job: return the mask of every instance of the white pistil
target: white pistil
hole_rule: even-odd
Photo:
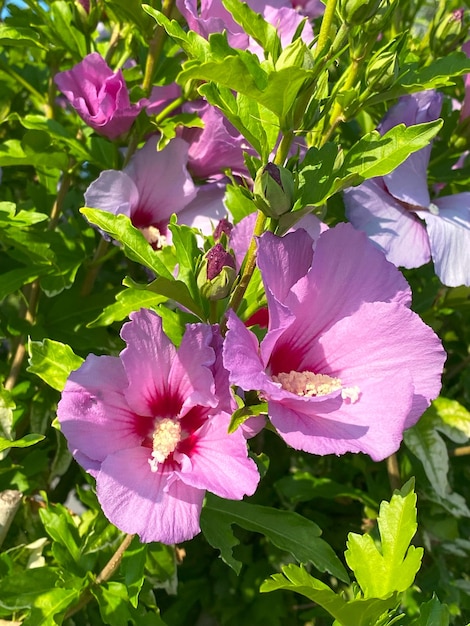
[[[439,215],[439,207],[435,204],[431,202],[428,207],[429,212],[433,215]]]
[[[178,420],[167,418],[157,419],[153,435],[153,446],[152,457],[149,461],[152,471],[156,473],[159,463],[163,463],[176,448],[181,439],[181,426]]]
[[[140,229],[142,233],[149,243],[149,244],[154,245],[158,248],[160,248],[166,245],[167,240],[165,236],[161,234],[159,229],[152,225],[147,227]]]
[[[341,397],[354,403],[358,400],[360,393],[359,387],[356,386],[348,388],[343,388],[340,379],[323,374],[318,374],[308,371],[298,372],[293,370],[288,373],[282,373],[272,376],[272,380],[281,384],[282,388],[301,397],[323,396],[341,389]]]

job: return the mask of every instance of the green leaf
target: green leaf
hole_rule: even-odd
[[[152,308],[163,302],[167,301],[168,297],[151,291],[146,289],[135,289],[129,288],[116,294],[116,302],[106,307],[98,317],[91,322],[87,324],[88,328],[111,325],[114,321],[121,321],[129,316],[131,312],[139,310],[141,308]]]
[[[172,280],[172,274],[161,259],[159,252],[154,251],[139,229],[135,228],[128,217],[124,215],[114,215],[106,211],[86,207],[79,210],[89,222],[97,226],[123,245],[123,250],[127,257],[139,263],[158,274]]]
[[[36,341],[29,341],[28,348],[30,357],[28,371],[33,373],[40,377],[49,385],[55,389],[62,391],[71,372],[78,369],[83,362],[82,358],[76,355],[68,345],[46,338],[42,342]]]
[[[232,433],[236,431],[238,427],[251,417],[256,416],[263,414],[267,414],[267,403],[261,403],[261,404],[250,406],[245,406],[241,407],[235,411],[232,415],[228,430],[229,433]]]
[[[437,597],[434,596],[430,601],[420,606],[420,617],[411,622],[410,626],[449,626],[450,620],[449,611],[447,605],[440,603]]]
[[[24,436],[23,438],[13,441],[0,436],[0,452],[7,449],[12,448],[23,448],[31,446],[43,440],[46,436],[39,434],[31,433]]]
[[[51,32],[56,39],[63,45],[65,49],[70,50],[78,58],[82,59],[87,55],[88,51],[85,36],[74,25],[74,17],[71,5],[64,0],[55,0],[50,7],[50,26]]]
[[[282,567],[282,574],[275,574],[269,579],[263,582],[260,589],[261,592],[269,592],[277,590],[289,590],[303,595],[322,607],[327,611],[343,626],[373,626],[378,618],[386,611],[396,606],[397,602],[396,594],[384,599],[371,598],[367,599],[355,599],[348,601],[336,593],[324,583],[308,574],[304,568],[293,564]]]
[[[455,84],[454,77],[460,76],[470,72],[470,59],[461,51],[455,51],[437,59],[432,60],[425,68],[418,68],[416,62],[405,67],[395,86],[390,90],[374,95],[366,101],[365,106],[370,106],[382,101],[395,99],[406,94],[410,94],[429,89],[437,89]]]
[[[0,26],[0,45],[10,45],[23,47],[26,45],[32,45],[41,48],[46,49],[45,46],[41,43],[40,38],[37,32],[31,28],[23,27],[13,27],[3,23]]]
[[[148,5],[143,4],[142,7],[166,32],[175,42],[177,42],[190,58],[196,58],[202,61],[206,58],[210,47],[207,41],[202,37],[193,31],[185,32],[177,21],[168,19],[164,14]]]
[[[179,303],[193,313],[202,320],[205,319],[204,311],[200,307],[192,298],[185,283],[172,279],[170,280],[165,277],[161,276],[147,285],[139,285],[126,276],[123,282],[124,284],[136,290],[141,289],[150,291],[165,297],[165,299],[172,299]],[[170,312],[174,317],[174,314],[171,310]]]
[[[25,150],[19,140],[12,139],[4,142],[0,145],[0,166],[23,165],[31,165],[35,167],[41,167],[54,168],[65,171],[68,166],[68,157],[66,153],[56,151],[52,148],[37,151],[33,150],[31,146],[29,150]]]
[[[131,622],[131,615],[128,607],[129,599],[126,587],[123,583],[108,581],[108,582],[92,587],[91,592],[98,602],[101,616],[103,623],[112,626],[122,626]]]
[[[64,566],[75,566],[80,560],[79,536],[77,527],[73,520],[72,516],[68,509],[60,504],[48,504],[46,508],[39,508],[39,514],[42,522],[47,533],[54,541],[53,547],[55,548],[58,544],[66,549],[67,557],[63,560],[58,561]]]
[[[225,193],[224,202],[233,217],[235,223],[237,223],[246,216],[251,214],[257,210],[256,206],[251,198],[251,194],[249,191],[238,185],[227,184]]]
[[[400,491],[396,490],[390,502],[382,502],[377,521],[381,539],[381,547],[380,552],[370,534],[360,535],[351,532],[348,536],[348,549],[345,554],[346,560],[349,566],[354,572],[365,598],[386,598],[395,591],[402,592],[411,586],[420,567],[424,549],[409,545],[417,529],[416,514],[416,495],[413,490],[414,480],[409,480]]]
[[[274,62],[276,61],[279,56],[281,49],[281,43],[276,28],[271,24],[265,21],[262,16],[251,9],[248,4],[235,0],[222,0],[223,5],[229,12],[237,23],[241,25],[246,34],[252,37],[264,50],[270,54]]]
[[[16,406],[9,391],[0,386],[0,439],[6,442],[11,442],[14,436],[13,429],[13,410]],[[0,459],[7,455],[0,454]]]
[[[363,503],[373,509],[377,508],[378,504],[368,493],[357,488],[341,484],[329,478],[317,477],[308,472],[302,471],[296,471],[293,475],[283,477],[275,483],[276,489],[292,503],[307,502],[317,498],[335,499],[338,498],[350,498]]]
[[[340,171],[340,177],[346,177],[354,173],[360,182],[378,176],[383,176],[389,173],[406,160],[409,155],[428,145],[442,127],[443,121],[440,119],[430,122],[406,127],[404,124],[397,125],[381,136],[376,130],[367,134],[355,144],[345,157],[343,165]]]
[[[56,626],[62,622],[62,619],[67,609],[78,601],[80,593],[80,589],[60,588],[56,587],[48,590],[48,591],[36,596],[29,616],[22,622],[22,626]]]
[[[197,285],[195,269],[197,267],[199,260],[202,256],[202,252],[198,247],[195,233],[193,229],[185,225],[180,225],[175,222],[173,217],[169,225],[169,229],[172,234],[172,243],[175,249],[176,258],[178,266],[178,280],[183,282],[186,286],[193,300],[200,306],[200,293]]]
[[[470,413],[456,401],[445,398],[437,398],[426,411],[415,426],[405,431],[404,436],[404,441],[406,445],[421,462],[432,489],[442,500],[448,500],[452,496],[458,496],[458,494],[453,494],[448,480],[449,460],[447,446],[440,433],[444,434],[456,443],[464,444],[468,439],[470,428]],[[469,514],[467,506],[460,514]]]
[[[0,276],[0,301],[8,295],[15,292],[21,288],[37,279],[41,274],[43,272],[47,271],[47,266],[28,267],[20,268],[8,271],[1,275]]]
[[[246,503],[248,502],[224,500],[209,493],[201,517],[201,527],[208,542],[215,548],[220,550],[222,559],[238,573],[242,565],[233,557],[232,548],[238,543],[230,529],[231,525],[235,523],[245,529],[263,534],[277,547],[290,553],[300,562],[305,563],[309,562],[322,572],[327,571],[343,581],[347,581],[348,577],[346,571],[330,546],[320,538],[321,530],[316,524],[294,512],[278,510],[273,508]]]
[[[124,580],[130,602],[135,609],[138,604],[139,595],[145,578],[145,566],[147,554],[147,544],[141,544],[138,538],[135,536],[130,546],[126,549],[121,562],[121,571],[124,577]]]

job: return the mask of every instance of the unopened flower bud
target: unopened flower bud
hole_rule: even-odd
[[[214,231],[213,236],[214,240],[217,241],[221,239],[224,234],[228,240],[233,229],[233,224],[226,218],[222,218],[218,223]]]
[[[459,9],[443,15],[439,14],[437,15],[431,32],[430,45],[433,52],[437,55],[445,55],[455,50],[460,44],[464,42],[468,34],[469,26],[464,9]]]
[[[352,25],[357,25],[365,23],[376,14],[383,0],[340,0],[339,5],[339,11],[341,16],[346,23]]]
[[[236,276],[235,261],[233,255],[226,251],[222,244],[216,243],[205,255],[197,277],[197,284],[203,296],[211,300],[217,300],[225,298],[228,294]]]
[[[291,210],[294,200],[295,188],[294,179],[291,171],[281,166],[278,166],[272,163],[268,163],[265,167],[259,170],[256,177],[253,190],[255,203],[261,211],[270,217],[277,218]]]
[[[373,88],[377,91],[382,91],[390,88],[394,83],[398,77],[399,71],[399,67],[396,53],[391,50],[381,50],[374,55],[368,64],[365,73],[365,79],[368,87]]]

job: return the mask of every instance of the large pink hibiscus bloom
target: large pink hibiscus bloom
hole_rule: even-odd
[[[261,344],[232,311],[229,317],[229,328],[224,347],[224,363],[230,374],[230,382],[246,390],[256,389],[268,401],[268,416],[282,438],[294,448],[316,454],[342,454],[346,452],[364,452],[379,461],[397,450],[402,439],[403,430],[415,424],[432,399],[438,395],[445,354],[438,337],[409,308],[411,293],[401,273],[369,242],[364,234],[355,230],[347,223],[321,233],[313,251],[313,241],[306,231],[300,229],[281,238],[266,232],[259,240],[258,261],[268,299],[269,329]]]
[[[72,453],[85,470],[96,477],[97,496],[105,514],[112,523],[125,532],[138,534],[143,542],[158,541],[169,544],[190,539],[199,532],[199,517],[206,489],[228,499],[240,499],[255,492],[259,477],[255,463],[248,458],[245,438],[241,429],[229,436],[228,429],[233,403],[221,357],[222,339],[217,328],[201,324],[188,325],[180,347],[176,349],[162,330],[161,319],[151,311],[143,309],[131,315],[131,321],[123,326],[121,334],[127,345],[118,357],[89,355],[83,365],[69,377],[58,406],[58,417]]]

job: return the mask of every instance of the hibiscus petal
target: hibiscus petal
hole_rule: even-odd
[[[217,407],[217,399],[215,395],[215,387],[213,374],[211,368],[215,361],[215,353],[212,347],[213,332],[211,327],[203,324],[188,325],[179,348],[172,362],[168,378],[168,391],[171,397],[181,397],[184,412],[195,405],[210,407]]]
[[[128,533],[137,533],[142,542],[159,541],[166,544],[178,543],[192,538],[200,532],[199,518],[205,491],[188,486],[175,478],[173,473],[152,472],[149,463],[149,452],[147,448],[139,447],[121,451],[107,457],[97,477],[97,496],[106,517],[121,530]]]
[[[166,400],[168,416],[172,417],[179,411],[182,401],[178,407],[173,406],[174,400],[168,393],[168,381],[171,365],[176,355],[176,349],[163,331],[161,320],[153,311],[143,309],[130,315],[131,320],[122,327],[121,336],[128,345],[120,354],[129,383],[125,393],[126,399],[133,410],[142,415],[155,417],[155,408],[158,404],[163,410],[162,399]]]
[[[322,413],[322,409],[327,406],[327,402],[315,404],[316,414],[312,415],[301,412],[282,403],[269,403],[269,415],[273,424],[283,439],[294,448],[318,455],[335,454],[339,455],[348,452],[364,452],[376,461],[382,460],[397,450],[400,444],[404,427],[404,418],[410,405],[412,390],[412,383],[410,379],[404,385],[401,381],[401,373],[383,380],[383,387],[369,382],[362,388],[360,400],[354,404],[345,402],[332,413]],[[400,390],[405,393],[398,398],[393,384],[400,382]],[[387,410],[388,406],[393,406],[393,411]]]
[[[86,470],[97,469],[96,461],[103,461],[107,455],[120,449],[132,447],[141,443],[146,425],[145,422],[134,414],[129,407],[123,392],[128,383],[126,375],[119,358],[107,356],[96,356],[91,354],[77,371],[72,372],[64,388],[57,412],[62,431],[68,442],[69,448],[77,459],[80,454],[80,462]]]
[[[88,188],[85,193],[85,204],[87,207],[94,208],[109,212],[115,215],[122,214],[130,217],[133,208],[137,206],[139,198],[137,189],[133,181],[126,173],[112,170],[106,170],[101,173],[98,179],[93,182]]]
[[[465,192],[446,197],[438,198],[435,202],[439,209],[439,214],[435,215],[429,212],[419,212],[418,214],[425,220],[430,241],[432,256],[436,273],[444,285],[452,287],[462,285],[470,286],[470,192]]]
[[[387,259],[396,266],[411,268],[419,267],[430,261],[431,255],[428,235],[424,226],[414,213],[406,209],[391,195],[384,189],[379,186],[375,180],[369,180],[356,187],[345,190],[344,199],[346,210],[346,215],[354,227],[366,233],[370,240],[374,242],[385,254]]]
[[[365,305],[352,316],[339,321],[319,338],[317,345],[301,364],[301,368],[314,366],[317,372],[325,373],[340,379],[345,387],[358,385],[361,391],[374,380],[385,395],[384,384],[394,392],[397,398],[405,397],[409,378],[412,384],[413,398],[409,412],[406,416],[406,428],[413,426],[431,402],[439,393],[441,386],[441,375],[446,356],[439,339],[431,329],[423,323],[420,317],[409,309],[395,303],[388,304],[379,302]],[[392,398],[388,405],[384,398],[383,407],[389,407],[387,417],[396,409]],[[401,380],[392,385],[387,380],[389,376],[396,378],[395,373],[401,373]],[[350,407],[360,406],[363,401],[363,394],[359,401]],[[324,355],[319,358],[320,350]]]
[[[243,432],[240,428],[232,434],[227,434],[231,416],[222,414],[208,419],[202,427],[193,434],[196,442],[190,454],[191,472],[187,473],[183,471],[177,472],[181,480],[186,484],[199,489],[205,489],[221,497],[238,500],[255,492],[259,479],[259,475],[254,461],[248,458],[246,442]]]
[[[125,171],[134,181],[139,193],[138,213],[145,215],[149,225],[167,221],[173,213],[178,213],[196,197],[196,189],[187,168],[188,152],[188,144],[181,139],[175,138],[161,151],[156,150],[157,137],[151,137],[141,149],[136,152]]]

